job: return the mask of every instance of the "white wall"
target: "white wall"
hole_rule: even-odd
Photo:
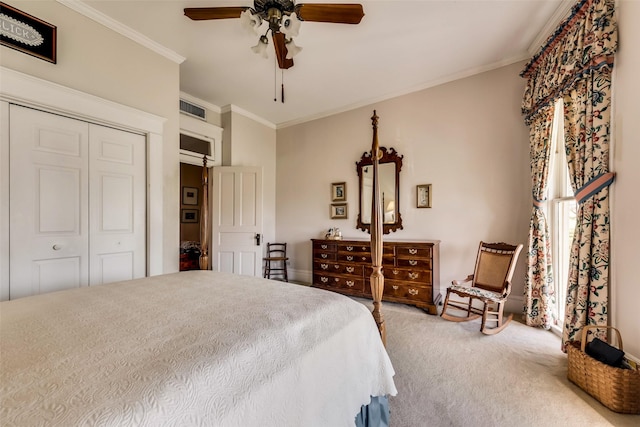
[[[527,132],[519,112],[524,82],[518,75],[522,67],[521,63],[342,114],[279,130],[277,152],[277,238],[292,243],[292,268],[294,277],[306,282],[311,282],[311,247],[309,239],[322,236],[328,227],[339,226],[346,237],[369,237],[355,228],[358,198],[355,163],[371,143],[370,117],[374,108],[379,111],[381,144],[394,147],[405,156],[401,179],[401,210],[405,230],[384,236],[388,239],[419,238],[442,239],[441,286],[443,290],[453,278],[460,278],[471,272],[476,241],[483,239],[526,243],[527,230],[531,206]],[[640,66],[640,50],[637,43],[640,38],[640,1],[619,0],[617,6],[619,29],[619,45],[614,74],[612,170],[618,174],[611,190],[611,287],[610,322],[622,332],[625,352],[637,358],[640,356],[640,312],[637,308],[640,292],[636,267],[640,237],[638,186],[640,182],[640,106],[640,83],[636,77]],[[329,220],[330,182],[347,181],[349,220]],[[521,310],[524,271],[523,254],[514,277],[514,287],[507,309]],[[415,209],[415,184],[433,183],[433,209]]]
[[[58,28],[57,64],[52,64],[6,47],[0,47],[0,65],[31,75],[166,118],[163,145],[164,204],[163,213],[164,223],[163,238],[164,254],[163,258],[164,272],[178,271],[179,258],[179,113],[177,108],[179,96],[179,65],[124,37],[56,2],[50,1],[12,1],[11,5],[50,23]]]
[[[234,106],[224,107],[221,121],[224,128],[222,154],[223,166],[261,166],[263,170],[263,248],[267,247],[265,243],[275,241],[276,235],[276,133],[274,125]]]
[[[344,237],[369,238],[367,234],[355,228],[358,205],[356,163],[365,151],[370,151],[372,135],[371,118],[374,108],[379,116],[379,141],[382,146],[395,148],[404,158],[400,178],[400,209],[405,229],[384,236],[388,240],[415,239],[441,239],[441,287],[443,291],[452,279],[461,279],[472,272],[479,241],[500,241],[525,244],[532,204],[528,157],[528,132],[519,111],[525,81],[517,75],[525,63],[519,63],[510,66],[326,118],[278,130],[277,159],[277,239],[291,244],[291,272],[298,281],[311,282],[311,238],[322,237],[329,227],[340,227]],[[330,183],[346,181],[349,216],[347,220],[330,220]],[[509,308],[521,312],[524,276],[524,257],[520,258]],[[433,184],[432,209],[416,209],[416,184]]]
[[[640,358],[640,311],[637,306],[640,299],[640,282],[637,267],[640,237],[640,224],[638,220],[640,208],[640,199],[638,195],[640,180],[640,103],[640,83],[637,77],[640,66],[640,51],[638,43],[640,39],[640,2],[633,0],[626,0],[618,2],[619,48],[616,59],[613,83],[614,120],[612,169],[617,175],[611,191],[611,318],[612,326],[618,328],[622,334],[625,351]]]

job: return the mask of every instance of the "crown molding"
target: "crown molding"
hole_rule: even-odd
[[[276,129],[277,127],[275,124],[261,117],[242,108],[232,104],[227,105],[222,107],[221,112],[226,113],[231,112],[239,114],[262,124],[272,129]]]
[[[154,41],[146,36],[119,22],[79,0],[55,0],[59,3],[93,20],[143,46],[153,51],[178,64],[180,64],[186,60],[186,58]]]
[[[576,4],[576,0],[563,0],[554,13],[530,45],[527,51],[531,56],[535,55],[546,42],[562,21],[568,17],[572,7]]]

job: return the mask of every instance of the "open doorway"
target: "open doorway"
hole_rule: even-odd
[[[202,167],[184,163],[180,163],[180,185],[181,189],[180,198],[180,271],[194,270],[199,268],[199,258],[201,253],[200,230],[200,225],[202,212]]]

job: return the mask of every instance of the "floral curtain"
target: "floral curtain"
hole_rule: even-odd
[[[579,340],[582,328],[587,325],[607,325],[608,308],[609,258],[609,236],[610,232],[609,209],[609,185],[613,180],[613,174],[609,172],[609,150],[611,89],[611,67],[605,66],[591,73],[590,78],[582,80],[564,97],[565,111],[565,144],[570,176],[578,204],[577,223],[570,258],[569,278],[563,335],[563,349],[569,341]]]
[[[528,241],[527,272],[525,279],[525,295],[524,316],[526,324],[530,326],[540,326],[548,329],[551,325],[555,302],[551,258],[550,242],[547,221],[542,208],[547,199],[547,191],[550,161],[551,143],[551,132],[554,114],[554,106],[544,106],[532,120],[530,126],[530,164],[532,183],[533,207],[530,222]]]
[[[563,341],[563,350],[568,341],[576,339],[584,324],[607,324],[609,245],[609,220],[608,187],[614,176],[608,172],[609,155],[611,70],[617,46],[617,26],[614,13],[614,0],[581,0],[573,7],[571,14],[527,65],[521,74],[527,81],[522,107],[526,123],[532,128],[540,112],[562,97],[565,104],[565,145],[573,187],[579,204],[576,229],[572,250]],[[549,276],[530,274],[536,281],[527,284],[526,293],[545,288],[544,280]],[[544,315],[527,307],[527,317],[539,317]],[[530,249],[529,258],[549,256]],[[542,265],[542,261],[529,259],[529,267]],[[546,287],[548,298],[553,290]]]

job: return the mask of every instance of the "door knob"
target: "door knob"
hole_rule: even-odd
[[[55,243],[52,247],[52,249],[56,251],[61,249],[61,246],[56,244]]]

